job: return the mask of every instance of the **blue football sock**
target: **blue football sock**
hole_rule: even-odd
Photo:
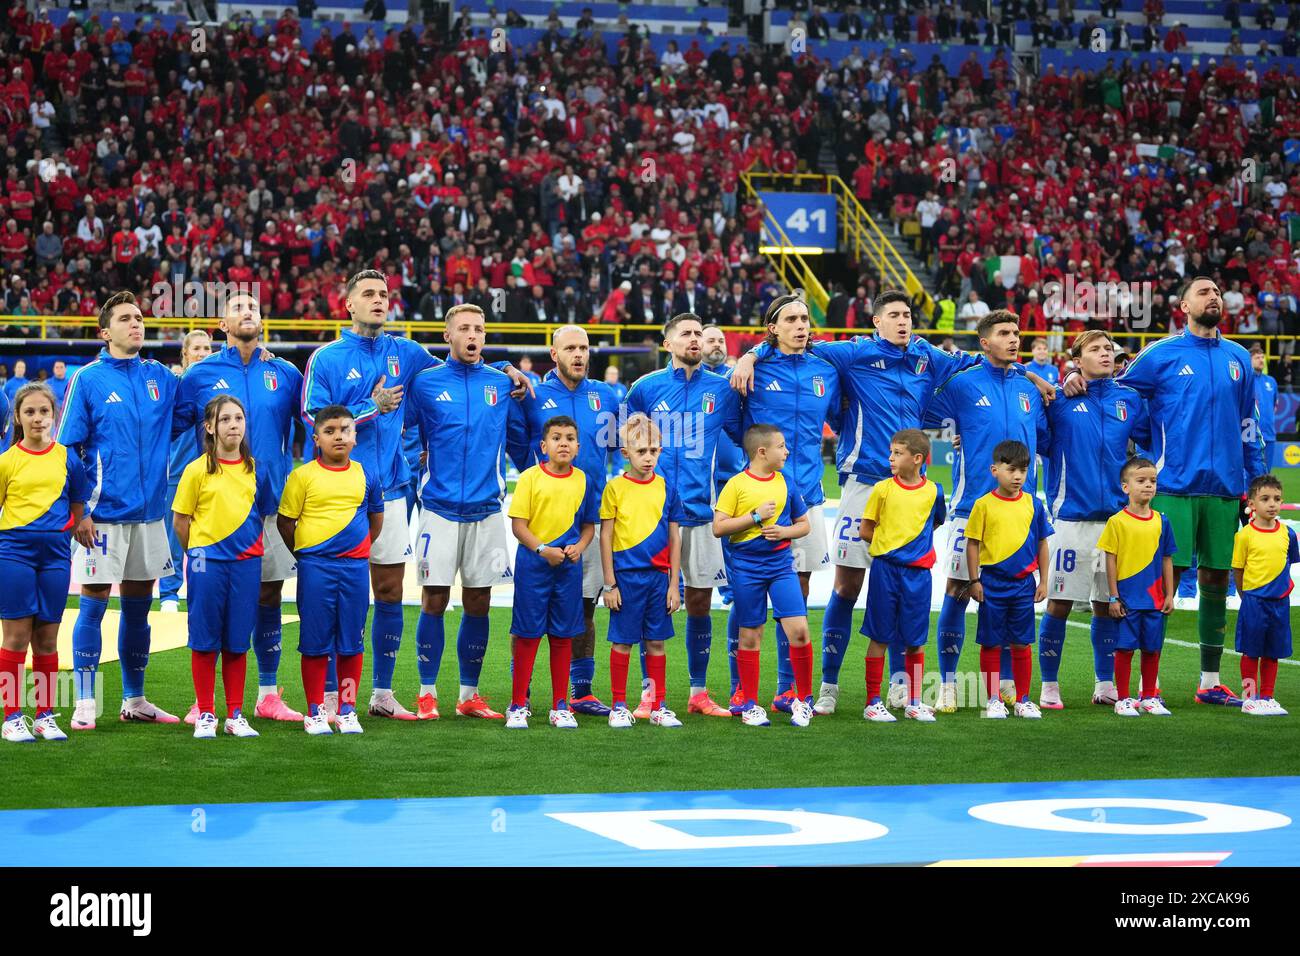
[[[727,638],[729,673],[731,684],[731,691],[733,695],[739,686],[739,677],[737,652],[739,648],[739,626],[734,605],[729,610],[727,622]]]
[[[1055,617],[1045,612],[1041,620],[1039,636],[1039,665],[1042,682],[1056,682],[1058,678],[1066,630],[1066,619]]]
[[[937,639],[941,680],[946,683],[954,682],[965,635],[965,609],[969,599],[961,599],[945,594],[937,624]]]
[[[686,624],[686,648],[688,656],[688,668],[691,689],[707,687],[707,673],[710,655],[712,634],[712,616],[688,616]]]
[[[1001,648],[1000,667],[1000,680],[1014,680],[1014,674],[1012,662],[1011,650],[1009,645],[1005,645]]]
[[[337,669],[337,657],[333,654],[329,654],[328,659],[325,687],[325,693],[337,693],[339,689]]]
[[[779,696],[794,686],[794,677],[793,670],[789,655],[790,649],[788,637],[785,632],[782,622],[779,618],[776,622],[776,640],[777,658],[776,662],[777,680],[777,686],[776,695]]]
[[[1094,616],[1091,620],[1091,639],[1093,648],[1095,677],[1097,681],[1114,681],[1114,653],[1119,621],[1111,618]]]
[[[1194,598],[1197,594],[1197,568],[1194,566],[1185,570],[1179,578],[1177,592],[1177,596],[1185,598]]]
[[[122,597],[118,639],[120,665],[122,673],[123,699],[144,696],[145,671],[148,663],[151,633],[147,617],[152,603],[152,597]]]
[[[460,684],[466,687],[477,687],[488,643],[489,629],[489,620],[488,616],[476,617],[463,612],[458,632],[457,651],[459,664]]]
[[[579,699],[591,695],[595,671],[595,657],[584,657],[571,660],[570,671],[570,679],[574,699]]]
[[[282,622],[281,607],[279,603],[272,606],[259,605],[253,643],[258,670],[258,686],[269,687],[278,686],[278,669],[281,657]]]
[[[79,611],[73,634],[73,661],[75,670],[76,696],[78,700],[94,699],[96,674],[101,655],[102,641],[102,621],[108,601],[83,595],[79,599]]]
[[[853,603],[845,599],[833,590],[827,604],[823,619],[822,648],[822,682],[830,684],[838,684],[840,669],[849,646],[852,623]]]
[[[419,617],[416,632],[417,668],[420,684],[425,685],[436,685],[445,645],[444,617],[432,615],[422,611]]]
[[[375,600],[371,626],[373,661],[372,686],[376,689],[391,690],[392,680],[403,631],[403,612],[401,603],[380,602]]]
[[[649,680],[644,642],[639,645],[639,654],[642,676],[642,684],[643,690],[649,686]]]
[[[900,643],[891,643],[888,648],[888,660],[889,668],[888,683],[892,683],[897,680],[902,681],[906,675],[906,650]]]

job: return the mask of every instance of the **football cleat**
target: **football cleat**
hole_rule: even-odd
[[[814,712],[819,715],[829,715],[834,714],[837,706],[839,689],[837,684],[822,683],[818,697],[814,704]]]
[[[531,716],[531,711],[526,707],[522,706],[516,707],[512,705],[507,709],[505,717],[505,725],[506,729],[528,729],[527,717]]]
[[[200,713],[195,722],[193,735],[195,739],[216,739],[217,717],[211,713]]]
[[[92,699],[76,700],[71,724],[72,730],[93,730],[96,726],[96,702]]]
[[[1017,697],[1015,684],[1014,680],[1008,680],[1004,679],[1000,681],[999,690],[999,697],[1008,707],[1012,706],[1016,703]]]
[[[941,685],[937,709],[938,712],[950,714],[957,712],[957,706],[956,687],[955,683],[945,683]]]
[[[896,722],[896,717],[890,713],[884,701],[878,700],[876,702],[867,706],[863,712],[863,719],[869,721],[883,723]]]
[[[691,697],[688,701],[688,713],[698,713],[706,716],[723,717],[730,717],[732,713],[726,708],[722,708],[713,701],[706,690]]]
[[[998,696],[990,699],[987,704],[983,717],[991,719],[1006,719],[1008,715],[1006,706]]]
[[[269,694],[257,702],[253,715],[258,718],[289,722],[297,722],[303,720],[303,715],[289,707],[282,698],[282,688],[275,693]]]
[[[1240,707],[1243,701],[1238,697],[1226,686],[1221,683],[1212,688],[1204,689],[1198,689],[1195,695],[1195,703],[1236,707]]]
[[[1241,710],[1244,714],[1252,716],[1272,716],[1273,712],[1269,705],[1269,700],[1260,698],[1251,698],[1245,700],[1242,705]]]
[[[331,735],[333,732],[329,724],[329,716],[322,705],[317,711],[316,716],[305,716],[303,722],[305,731],[310,735]]]
[[[647,719],[654,708],[655,700],[655,694],[652,684],[647,680],[644,684],[641,697],[639,702],[633,713],[636,719]]]
[[[1140,714],[1137,706],[1137,702],[1134,698],[1128,697],[1116,701],[1113,706],[1115,714],[1122,717],[1138,717]]]
[[[742,723],[747,726],[762,727],[770,726],[770,722],[764,709],[755,704],[742,712]]]
[[[157,707],[143,697],[139,697],[128,700],[124,700],[119,715],[121,721],[137,721],[170,724],[180,723],[179,719]]]
[[[1283,708],[1281,704],[1274,698],[1267,698],[1267,701],[1270,706],[1272,716],[1285,716],[1289,715],[1287,710]]]
[[[908,704],[904,712],[906,718],[915,720],[919,722],[935,722],[936,720],[933,709],[923,703]]]
[[[253,728],[246,718],[242,715],[235,717],[229,717],[224,721],[223,730],[225,734],[234,736],[238,738],[252,738],[260,736],[259,732]]]
[[[1097,681],[1095,684],[1094,693],[1092,697],[1092,703],[1098,705],[1107,706],[1111,706],[1119,702],[1118,694],[1113,681]]]
[[[1037,705],[1028,700],[1016,702],[1014,706],[1014,713],[1016,717],[1030,719],[1041,719],[1042,715],[1041,711]]]
[[[14,743],[34,743],[36,739],[32,732],[32,722],[30,718],[19,712],[4,720],[0,734],[4,741]]]
[[[630,728],[636,719],[630,710],[624,706],[619,706],[612,709],[608,717],[609,726],[614,729],[623,729]]]
[[[391,690],[381,689],[374,689],[367,709],[370,716],[380,717],[404,721],[413,721],[417,719],[416,715],[407,709],[396,699]]]
[[[743,692],[738,685],[733,691],[729,703],[729,711],[732,716],[738,716],[743,712],[745,700]]]
[[[608,716],[611,712],[611,708],[603,704],[596,696],[590,694],[576,699],[569,700],[570,709],[575,713],[593,716]]]
[[[33,732],[36,737],[49,741],[57,742],[66,741],[68,737],[57,724],[53,712],[46,712],[44,716],[38,716],[34,723]]]
[[[343,734],[362,734],[364,731],[359,722],[358,713],[354,710],[346,714],[339,714],[336,719],[336,724],[339,732]]]
[[[327,691],[324,693],[322,707],[326,713],[326,719],[331,724],[336,723],[339,706],[339,696],[337,691]]]
[[[489,719],[502,719],[504,715],[495,711],[487,704],[486,700],[476,693],[469,699],[459,702],[456,706],[457,715]]]
[[[572,711],[567,708],[552,709],[549,713],[549,723],[554,727],[558,729],[578,729],[578,723]]]
[[[904,681],[902,682],[894,682],[889,685],[887,697],[887,706],[895,709],[905,707],[908,702],[908,684]]]
[[[440,717],[437,705],[437,698],[432,694],[423,694],[417,700],[417,711],[416,715],[418,720],[436,720]]]
[[[786,713],[793,713],[793,704],[797,697],[793,688],[789,688],[774,698],[771,705],[772,709],[778,711]]]
[[[1148,697],[1140,700],[1138,706],[1139,711],[1143,714],[1155,716],[1171,716],[1171,711],[1168,710],[1161,698],[1157,697]]]
[[[682,727],[682,723],[673,711],[665,706],[651,712],[650,721],[652,725],[670,728]]]
[[[791,705],[791,725],[797,727],[806,727],[810,725],[813,715],[812,704],[807,700],[796,697],[793,698]]]
[[[1040,699],[1038,703],[1039,707],[1045,709],[1060,710],[1064,708],[1059,689],[1059,683],[1055,682],[1043,682],[1040,691]]]
[[[187,712],[183,720],[186,725],[194,726],[200,714],[198,703],[196,701]]]

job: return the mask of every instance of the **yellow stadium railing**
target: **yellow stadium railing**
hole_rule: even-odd
[[[48,334],[63,329],[74,329],[83,333],[80,338],[89,341],[94,339],[95,316],[0,315],[0,343],[11,345],[23,342],[5,334],[5,328],[28,328],[40,332],[25,338],[34,341],[68,336]],[[610,344],[640,346],[648,340],[657,345],[663,327],[649,324],[618,324],[589,322],[580,324],[594,338],[611,340]],[[337,334],[351,325],[350,320],[316,320],[267,318],[263,320],[264,330],[269,333],[304,332]],[[489,321],[487,329],[490,336],[504,335],[548,340],[556,330],[567,326],[563,323],[513,323]],[[441,341],[444,324],[439,321],[394,321],[387,326],[393,333]],[[149,326],[178,330],[201,329],[216,333],[218,321],[214,318],[150,317]],[[1227,339],[1249,344],[1259,343],[1270,360],[1282,357],[1278,346],[1283,342],[1294,343],[1295,336],[1249,334],[1228,334]],[[974,330],[956,329],[915,328],[915,333],[932,340],[950,337],[973,348],[975,336]],[[871,327],[823,327],[814,330],[814,338],[841,338],[872,333]],[[1140,347],[1169,336],[1167,332],[1133,332],[1117,331],[1110,334],[1123,343],[1137,341]],[[723,332],[760,337],[766,331],[758,325],[721,325]],[[1022,331],[1022,340],[1059,337],[1067,347],[1072,334],[1058,332]],[[1290,361],[1300,361],[1300,355],[1287,355]],[[167,344],[180,345],[178,336]]]

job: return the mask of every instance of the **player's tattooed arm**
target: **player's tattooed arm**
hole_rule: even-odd
[[[389,388],[385,388],[386,375],[381,375],[372,392],[371,397],[381,414],[387,414],[395,410],[401,405],[404,389],[399,385]]]

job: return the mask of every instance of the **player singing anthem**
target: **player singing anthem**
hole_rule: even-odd
[[[501,720],[504,715],[492,709],[479,693],[478,683],[488,643],[491,586],[512,579],[502,505],[506,490],[503,455],[508,431],[510,376],[482,361],[482,350],[486,336],[484,311],[469,303],[453,306],[444,317],[450,354],[446,363],[416,375],[404,414],[407,425],[418,425],[427,455],[427,470],[420,492],[421,518],[416,548],[417,579],[423,588],[422,607],[416,636],[422,696],[436,701],[436,681],[445,641],[444,616],[456,576],[461,577],[463,609],[457,641],[460,681],[458,715]]]
[[[36,739],[62,741],[68,738],[54,719],[54,689],[58,666],[57,636],[67,596],[70,576],[70,532],[74,529],[90,542],[90,521],[81,528],[89,487],[80,461],[72,451],[53,440],[57,401],[47,385],[29,382],[15,392],[14,444],[0,455],[0,605],[4,644],[0,651],[0,696],[4,707],[3,741],[29,744]],[[31,721],[22,711],[24,688],[22,669],[30,646],[35,680],[35,721]]]
[[[131,292],[118,292],[105,302],[98,315],[99,336],[106,344],[95,360],[77,371],[66,395],[57,441],[78,451],[91,486],[87,507],[91,534],[80,537],[72,559],[72,581],[81,586],[78,617],[72,638],[78,697],[71,723],[75,731],[95,728],[94,688],[102,643],[101,624],[113,583],[120,585],[121,614],[118,639],[123,688],[120,719],[173,724],[179,720],[144,698],[144,679],[150,648],[149,612],[155,580],[173,569],[164,523],[171,427],[178,380],[163,364],[139,357],[145,338],[145,320]]]

